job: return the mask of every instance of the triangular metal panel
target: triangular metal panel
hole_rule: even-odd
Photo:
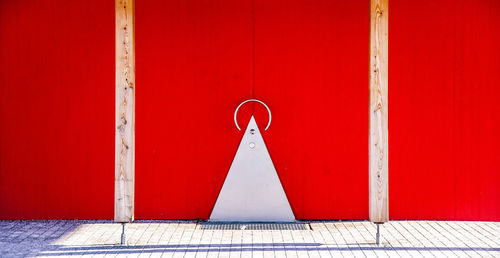
[[[294,215],[264,141],[253,116],[252,116],[249,122],[244,135],[242,139],[210,217],[210,221],[225,221],[282,222],[290,222],[295,220]]]

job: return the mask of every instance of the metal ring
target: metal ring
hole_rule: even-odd
[[[239,104],[234,113],[234,121],[236,126],[238,130],[242,130],[241,129],[238,124],[237,119],[237,113],[240,107],[244,104],[248,102],[257,102],[261,104],[267,109],[269,117],[268,123],[264,130],[266,130],[268,129],[271,123],[272,115],[271,117],[271,112],[268,106],[263,102],[257,99],[247,99]]]

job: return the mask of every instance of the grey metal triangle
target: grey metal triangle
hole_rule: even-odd
[[[264,141],[253,116],[252,115],[234,158],[224,183],[210,217],[210,221],[220,221],[235,222],[239,221],[266,222],[290,222],[295,220],[294,215]]]

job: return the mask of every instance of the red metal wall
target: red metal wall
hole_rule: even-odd
[[[241,1],[138,1],[136,7],[137,78],[136,157],[136,218],[208,218],[242,135],[234,127],[232,116],[235,107],[242,99],[254,97],[264,100],[273,110],[273,125],[263,134],[297,218],[367,219],[368,196],[368,1]],[[26,1],[1,0],[0,5],[0,219],[30,219],[113,218],[114,168],[114,1]],[[437,1],[423,0],[416,6],[403,1],[390,1],[389,72],[390,218],[399,219],[500,220],[500,135],[500,75],[500,4],[497,0],[465,1]],[[249,105],[242,110],[239,120],[244,127],[253,108],[260,126],[268,120],[261,107]]]
[[[82,219],[113,218],[114,175],[114,1],[88,0],[84,1],[48,0],[31,1],[1,0],[0,5],[0,219]]]
[[[254,96],[265,101],[273,110],[273,121],[269,130],[263,136],[296,218],[301,219],[368,219],[368,140],[369,28],[369,1],[361,0],[340,1],[280,0],[255,0],[255,71]],[[267,114],[259,108],[256,113],[256,121],[266,122]]]
[[[390,219],[490,220],[500,220],[500,31],[500,2],[496,0],[467,1],[445,0],[438,1],[424,0],[415,5],[404,1],[390,1],[389,44],[389,135]]]
[[[250,4],[246,1],[158,1],[136,1],[136,194],[136,218],[185,219],[208,218],[242,135],[234,126],[233,119],[234,109],[242,99],[251,96],[251,31]],[[245,109],[240,119],[246,123],[249,118],[249,110]]]
[[[213,1],[137,1],[136,6],[136,86],[136,218],[208,219],[228,171],[242,135],[234,126],[232,114],[237,105],[247,98],[258,98],[267,103],[273,112],[273,121],[268,131],[261,130],[296,217],[300,219],[331,219],[335,218],[366,219],[368,215],[368,83],[369,1],[242,1],[220,0]],[[267,123],[267,112],[258,105],[254,105],[255,117],[260,126]],[[238,118],[242,128],[247,126],[252,105],[243,107],[247,112]]]

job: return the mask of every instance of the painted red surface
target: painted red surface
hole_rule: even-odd
[[[360,0],[352,1],[264,1],[255,1],[255,73],[254,96],[266,102],[273,110],[273,123],[268,131],[262,133],[293,210],[297,219],[368,219],[368,112],[369,20],[369,1]],[[256,120],[264,126],[266,114],[262,108],[256,111]]]
[[[495,0],[469,1],[426,1],[419,1],[417,8],[403,1],[390,1],[389,50],[389,118],[390,218],[395,219],[482,220],[500,220],[500,72],[500,2]]]
[[[368,212],[368,112],[368,21],[369,7],[366,1],[279,1],[150,1],[138,1],[136,5],[136,79],[137,90],[136,103],[136,218],[208,219],[243,134],[235,129],[232,117],[235,108],[241,101],[252,97],[260,99],[269,105],[273,113],[273,121],[270,128],[263,135],[295,214],[298,219],[345,218],[366,220]],[[251,109],[255,109],[256,121],[263,127],[267,121],[267,114],[262,106],[245,106],[239,120],[242,127],[246,127]]]
[[[224,180],[242,135],[234,126],[232,116],[235,108],[243,100],[254,97],[265,101],[274,112],[270,130],[263,132],[268,115],[261,106],[251,104],[243,107],[238,118],[241,126],[245,127],[252,111],[256,117],[296,217],[300,219],[367,219],[368,212],[368,1],[217,1],[137,1],[136,6],[136,214],[136,218],[179,219],[208,218]],[[5,1],[0,1],[0,219],[30,219],[113,218],[114,181],[114,1]],[[500,135],[500,75],[500,2],[493,0],[469,1],[425,1],[417,7],[400,1],[390,2],[389,120],[390,218],[398,219],[500,220]]]
[[[136,218],[179,219],[208,218],[239,143],[242,133],[236,130],[233,121],[233,112],[239,102],[251,96],[251,62],[252,50],[250,5],[248,1],[136,1],[136,8],[136,212]],[[249,118],[249,108],[245,107],[240,118],[246,124]]]
[[[0,5],[0,219],[92,219],[113,217],[114,176],[114,2],[97,0],[87,1],[27,1],[1,0]]]

